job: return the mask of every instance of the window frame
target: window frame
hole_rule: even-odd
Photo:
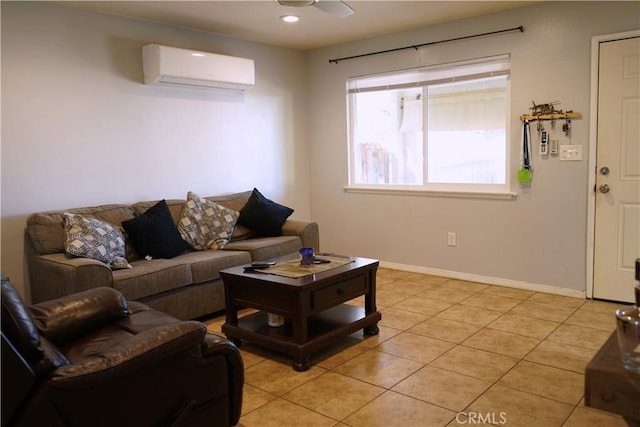
[[[441,195],[455,197],[505,198],[511,198],[516,195],[511,189],[511,154],[510,133],[511,111],[510,105],[511,97],[511,82],[510,77],[511,63],[509,54],[499,55],[433,65],[382,73],[349,78],[346,83],[348,172],[348,183],[344,191],[351,192],[378,194]],[[354,149],[355,117],[354,94],[365,92],[409,88],[421,88],[424,94],[428,85],[476,80],[496,76],[506,76],[505,158],[505,182],[501,184],[445,183],[431,183],[427,182],[426,155],[428,145],[426,128],[423,137],[423,149],[425,154],[422,171],[424,183],[420,185],[408,184],[369,184],[355,183],[356,170]]]

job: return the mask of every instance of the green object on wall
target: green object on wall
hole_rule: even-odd
[[[522,163],[520,169],[518,170],[517,177],[519,184],[525,184],[530,183],[532,179],[532,172],[530,162],[531,157],[530,136],[530,129],[528,120],[523,120],[522,143]]]
[[[530,169],[525,167],[521,167],[518,172],[517,175],[518,182],[522,184],[530,183],[532,178],[531,170]]]

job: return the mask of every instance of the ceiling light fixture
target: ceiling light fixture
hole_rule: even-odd
[[[281,20],[288,23],[294,23],[299,21],[299,17],[295,15],[284,15],[286,16],[281,16]]]
[[[284,6],[299,7],[303,7],[310,6],[318,2],[318,0],[310,0],[304,1],[296,0],[292,1],[282,0],[277,0],[280,4]]]

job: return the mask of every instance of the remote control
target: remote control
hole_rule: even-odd
[[[275,262],[256,261],[254,262],[252,262],[251,266],[255,268],[267,268],[276,264]]]
[[[540,154],[543,155],[547,155],[549,154],[548,147],[548,132],[546,131],[541,131],[540,140]]]

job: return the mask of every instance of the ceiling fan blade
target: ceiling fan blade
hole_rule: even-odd
[[[355,12],[349,5],[342,1],[332,0],[320,0],[313,4],[313,6],[321,10],[330,14],[338,17],[343,18],[347,17],[351,15]]]

